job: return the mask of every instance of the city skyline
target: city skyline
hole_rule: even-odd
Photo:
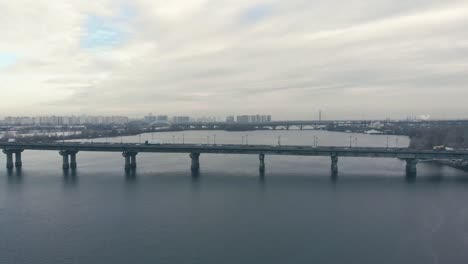
[[[130,118],[126,116],[101,116],[79,115],[63,116],[59,115],[41,116],[7,116],[2,119],[0,116],[0,123],[12,125],[16,124],[21,125],[66,125],[89,124],[125,124],[134,121],[143,121],[149,124],[161,122],[172,123],[203,122],[217,122],[240,123],[251,123],[268,122],[272,121],[271,115],[262,115],[258,114],[250,115],[243,115],[220,117],[213,116],[195,117],[186,115],[182,116],[156,115],[150,113],[142,117],[134,118]]]
[[[235,1],[192,0],[188,1],[114,1],[102,0],[89,2],[77,1],[55,2],[40,0],[23,4],[19,1],[2,1],[0,11],[4,27],[0,27],[0,84],[2,95],[0,115],[70,114],[142,116],[155,107],[170,115],[188,114],[206,116],[214,113],[225,116],[239,112],[255,113],[260,112],[270,113],[279,119],[309,119],[316,116],[318,109],[324,109],[324,119],[379,119],[429,115],[435,118],[468,118],[465,102],[468,95],[467,76],[468,37],[464,29],[468,27],[468,3],[462,0],[397,2],[389,0],[327,1]]]
[[[126,124],[135,121],[143,121],[148,124],[155,123],[167,123],[208,122],[243,123],[261,123],[275,121],[297,121],[302,119],[275,119],[270,115],[260,114],[217,116],[207,116],[173,115],[159,114],[154,115],[151,113],[146,114],[148,115],[135,117],[105,115],[101,116],[85,115],[47,115],[25,116],[0,116],[0,124],[9,125],[69,125],[92,124]],[[354,121],[364,120],[373,121],[422,121],[455,120],[466,121],[467,119],[460,118],[444,119],[436,119],[429,116],[407,116],[404,118],[390,119],[392,118],[378,119],[327,119],[322,118],[322,111],[319,111],[318,118],[304,119],[301,121],[347,121],[345,120]]]

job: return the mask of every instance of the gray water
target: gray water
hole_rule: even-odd
[[[330,178],[330,158],[304,157],[266,156],[266,175],[260,178],[258,170],[258,157],[254,155],[201,155],[201,175],[193,178],[190,172],[190,160],[187,154],[138,154],[138,171],[133,175],[125,175],[123,168],[123,157],[117,153],[78,153],[78,171],[64,174],[61,168],[61,157],[55,152],[25,151],[23,155],[23,170],[9,173],[4,169],[5,157],[0,154],[0,263],[468,263],[468,174],[451,168],[425,163],[418,164],[418,176],[415,181],[408,181],[404,175],[404,163],[396,159],[339,158],[339,178]],[[205,143],[208,135],[212,144],[215,133],[217,143],[240,143],[247,133],[249,144],[277,144],[279,134],[283,145],[313,144],[313,135],[318,136],[320,145],[349,146],[349,134],[312,131],[258,131],[252,132],[193,131],[177,133],[161,133],[113,139],[96,139],[92,141],[137,142],[152,138],[165,142],[172,142]],[[352,144],[360,146],[386,146],[387,136],[354,135]],[[408,138],[398,137],[399,147],[408,146]],[[389,140],[391,147],[398,143],[392,136]]]

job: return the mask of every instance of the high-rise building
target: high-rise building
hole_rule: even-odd
[[[128,123],[128,117],[120,116],[79,116],[81,117],[73,116],[41,116],[37,117],[7,117],[4,119],[4,123],[14,125],[49,125],[53,126],[68,125],[91,124],[123,124]]]
[[[155,122],[157,117],[155,115],[154,117],[152,113],[150,113],[146,116],[144,116],[144,121],[148,123],[150,123]]]
[[[258,123],[267,122],[271,122],[271,115],[262,115],[256,114],[258,115],[247,115],[237,116],[237,123]]]
[[[168,120],[168,116],[166,115],[159,115],[156,117],[156,121],[163,121],[167,122]]]
[[[174,124],[175,123],[186,123],[190,122],[190,117],[186,116],[175,116],[172,119]]]
[[[250,120],[248,115],[243,115],[241,116],[237,116],[236,120],[238,124],[239,123],[249,123],[249,119]]]

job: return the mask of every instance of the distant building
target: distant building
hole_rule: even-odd
[[[206,117],[201,117],[196,119],[197,122],[216,122],[217,120],[218,119],[214,116],[210,116]]]
[[[156,121],[163,121],[167,122],[168,120],[168,116],[166,115],[159,115],[156,117]]]
[[[151,123],[156,121],[157,119],[158,118],[151,113],[150,113],[146,116],[144,116],[144,121],[148,123]]]
[[[246,115],[241,115],[243,116],[237,116],[236,121],[238,123],[249,123],[250,119],[250,116]]]
[[[226,118],[226,122],[229,123],[234,123],[235,121],[235,117],[233,116],[227,116]]]
[[[154,115],[151,113],[146,116],[144,116],[144,121],[147,123],[163,122],[167,122],[168,120],[168,116],[166,115]]]
[[[186,123],[190,122],[190,117],[188,116],[174,116],[172,119],[173,123]]]
[[[380,129],[384,128],[385,125],[382,123],[378,121],[376,122],[372,122],[374,123],[369,124],[369,128],[376,129]]]
[[[271,122],[271,115],[262,115],[256,114],[258,115],[247,115],[237,116],[237,120],[236,118],[237,123],[258,123],[267,122]]]
[[[6,117],[3,123],[11,125],[41,125],[56,126],[69,125],[92,124],[124,124],[128,123],[128,117],[120,116],[63,116],[40,116],[38,117]]]

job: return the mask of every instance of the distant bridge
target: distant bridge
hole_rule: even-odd
[[[197,172],[200,166],[199,159],[200,154],[253,154],[258,155],[260,163],[259,168],[260,172],[264,172],[265,168],[265,155],[322,156],[326,156],[331,158],[331,171],[334,176],[338,171],[338,157],[391,158],[396,158],[406,160],[406,172],[408,176],[416,175],[416,166],[419,159],[468,159],[468,151],[458,151],[419,150],[403,148],[343,147],[286,146],[258,145],[241,145],[171,144],[149,145],[144,144],[112,143],[81,143],[77,142],[55,143],[13,143],[0,143],[0,147],[6,155],[6,166],[9,170],[22,167],[22,151],[30,150],[58,151],[63,159],[63,169],[76,169],[77,165],[77,161],[76,156],[78,152],[117,152],[122,153],[125,162],[124,165],[125,170],[131,170],[137,168],[136,157],[138,153],[186,153],[190,154],[192,171]],[[13,155],[16,159],[13,163]]]
[[[291,128],[301,129],[310,128],[314,128],[331,125],[339,125],[366,126],[376,122],[399,125],[422,125],[426,124],[441,125],[462,125],[460,124],[468,125],[468,120],[438,120],[416,121],[411,121],[403,120],[401,121],[391,120],[316,120],[289,120],[285,121],[280,121],[260,122],[250,123],[228,122],[196,122],[172,123],[171,127],[175,129],[181,129],[185,130],[196,129],[204,129],[213,130],[217,129],[226,130],[251,129],[273,129],[271,130],[282,129],[288,130]]]
[[[333,124],[336,121],[301,121],[276,121],[264,122],[248,123],[226,122],[197,122],[173,123],[170,127],[174,128],[186,130],[195,129],[221,129],[225,130],[248,129],[270,129],[274,130],[279,129],[284,129],[289,130],[292,126],[302,130],[304,128],[308,126],[311,128],[315,128],[316,126]],[[366,121],[359,121],[367,124],[369,123]]]

